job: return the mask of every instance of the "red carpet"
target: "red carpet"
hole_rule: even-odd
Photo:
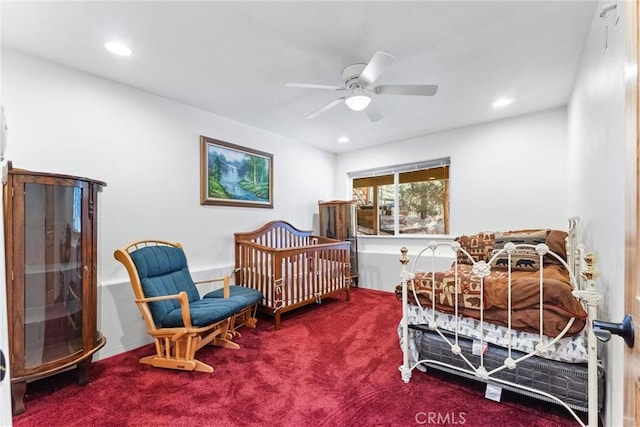
[[[269,320],[261,320],[256,329],[242,329],[243,337],[236,339],[242,348],[236,351],[209,346],[199,351],[198,357],[215,368],[215,372],[210,374],[163,370],[139,364],[138,359],[153,352],[150,345],[94,363],[90,371],[91,382],[83,387],[77,386],[73,375],[66,373],[28,385],[25,414],[12,418],[15,426],[335,426],[460,426],[567,426],[578,425],[561,408],[508,393],[501,404],[484,399],[483,385],[440,374],[425,374],[415,371],[409,385],[402,382],[398,368],[402,361],[396,330],[401,314],[400,304],[391,293],[354,289],[350,303],[341,298],[325,300],[320,306],[314,305],[284,316],[282,330],[274,331]]]

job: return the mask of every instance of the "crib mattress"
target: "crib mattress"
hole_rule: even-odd
[[[587,383],[588,373],[587,364],[566,363],[534,356],[519,363],[514,370],[505,369],[495,374],[494,377],[548,393],[558,398],[574,410],[588,412],[588,388]],[[422,333],[415,334],[416,344],[419,352],[420,360],[427,359],[449,364],[461,368],[468,368],[467,364],[459,357],[452,354],[448,343],[435,332],[431,330],[425,325],[413,325],[409,327]],[[488,350],[484,356],[484,365],[488,371],[500,367],[508,356],[507,350],[501,347],[489,344]],[[472,340],[460,337],[459,344],[464,354],[476,367],[479,363],[480,357],[472,354]],[[555,403],[553,399],[499,383],[494,384],[507,390]],[[469,378],[485,381],[470,374],[427,362],[426,366]],[[599,366],[598,409],[602,409],[604,393],[604,372]],[[512,351],[512,358],[516,359],[525,354],[517,351]]]

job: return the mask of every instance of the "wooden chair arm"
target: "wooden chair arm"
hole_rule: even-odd
[[[181,298],[181,294],[187,294],[183,291],[178,294],[167,295],[163,296],[154,297],[140,298],[135,300],[136,303],[145,303],[158,301],[174,299],[179,299]]]
[[[223,297],[225,298],[229,298],[230,296],[230,282],[231,276],[227,275],[223,277],[204,280],[193,282],[197,285],[204,283],[223,282]]]
[[[198,281],[194,281],[194,282],[196,285],[204,283],[210,283],[224,281],[224,280],[229,278],[231,276],[223,276],[223,277],[208,279]]]
[[[178,294],[154,297],[140,298],[135,300],[136,303],[146,303],[174,299],[179,299],[181,310],[182,319],[184,324],[186,328],[191,328],[193,327],[191,322],[190,315],[189,303],[187,294],[183,290]]]
[[[177,333],[171,337],[172,342],[176,342],[184,336],[189,333],[189,331],[185,329]]]

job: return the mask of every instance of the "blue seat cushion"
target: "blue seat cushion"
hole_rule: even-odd
[[[247,306],[253,305],[262,301],[263,297],[262,293],[258,290],[242,286],[231,285],[229,288],[231,297],[238,296],[244,297],[247,301]],[[224,298],[224,289],[221,288],[214,291],[208,293],[204,295],[203,299],[216,298]]]
[[[223,299],[204,299],[193,302],[189,304],[191,321],[192,325],[198,327],[203,327],[227,318],[240,311],[247,304],[246,299],[240,296]],[[161,321],[159,326],[164,328],[177,327],[183,327],[184,325],[180,308],[177,308],[167,313]]]

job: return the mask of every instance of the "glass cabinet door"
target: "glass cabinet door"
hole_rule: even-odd
[[[351,245],[350,249],[351,269],[351,275],[355,277],[358,273],[357,250],[357,223],[356,204],[354,203],[345,206],[344,213],[344,240],[349,241]]]
[[[358,231],[357,216],[357,206],[355,201],[328,201],[326,202],[319,202],[319,219],[320,235],[334,239],[346,241],[350,242],[351,274],[351,278],[357,278],[358,274],[357,245],[357,235]]]
[[[82,350],[83,346],[82,319],[82,284],[83,280],[82,237],[82,187],[70,185],[31,183],[27,182],[24,186],[24,261],[24,368],[34,367],[63,358]]]
[[[333,239],[338,239],[337,220],[337,210],[335,206],[325,206],[321,208],[322,212],[321,214],[322,220],[320,225],[321,229],[321,235]]]

